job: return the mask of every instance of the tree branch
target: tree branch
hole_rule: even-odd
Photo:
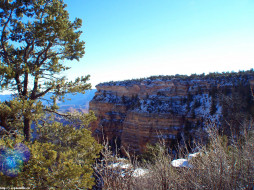
[[[51,87],[46,90],[45,91],[33,96],[33,97],[30,98],[33,100],[35,100],[40,97],[45,95],[47,93],[55,87],[53,86]]]
[[[4,25],[2,32],[1,39],[1,45],[4,52],[5,53],[3,53],[5,58],[9,65],[10,63],[11,65],[10,60],[8,54],[8,53],[4,44],[4,35],[6,28],[12,17],[13,9],[12,9],[9,17],[7,21]]]
[[[43,108],[43,110],[48,112],[57,114],[58,115],[63,117],[67,117],[67,118],[71,116],[68,114],[60,113],[56,111],[45,108],[44,110]]]
[[[44,62],[39,62],[40,59],[43,54],[47,53],[50,48],[50,46],[51,48],[53,44],[50,42],[49,42],[47,46],[38,56],[35,62],[36,65],[39,66],[43,64],[45,62],[43,61]]]
[[[21,82],[19,78],[19,74],[17,73],[16,72],[15,78],[18,91],[19,96],[22,97],[23,93],[22,94],[22,89]]]
[[[23,58],[26,63],[27,61],[27,59],[29,55],[28,51],[30,46],[31,46],[31,42],[30,44],[26,38],[25,42],[27,43],[26,49],[25,47]],[[30,51],[29,50],[29,52],[30,52]]]
[[[39,76],[38,72],[36,72],[34,81],[34,85],[31,95],[31,99],[34,99],[36,94],[38,90],[38,82],[39,78],[38,80]]]
[[[27,96],[28,86],[28,71],[25,71],[24,82],[23,91],[22,95],[23,93],[23,97],[26,97]]]

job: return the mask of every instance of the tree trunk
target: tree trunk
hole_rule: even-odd
[[[25,139],[26,141],[30,141],[30,119],[29,119],[25,117],[24,120],[24,133]]]

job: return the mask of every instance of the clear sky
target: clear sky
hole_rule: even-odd
[[[86,55],[78,62],[67,63],[72,67],[66,74],[72,81],[75,77],[90,74],[93,87],[98,83],[103,82],[129,79],[147,77],[154,75],[165,75],[201,73],[231,71],[248,70],[254,67],[254,0],[65,0],[72,21],[76,17],[83,19],[83,25],[81,29],[83,31],[82,38],[86,43]]]

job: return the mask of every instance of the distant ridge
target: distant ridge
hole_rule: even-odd
[[[71,94],[67,94],[65,97],[65,102],[62,102],[58,101],[57,103],[60,108],[58,109],[63,112],[76,110],[84,112],[88,112],[89,108],[89,103],[93,98],[95,94],[96,90],[97,89],[86,90],[85,94],[80,93],[74,94],[76,95]],[[10,94],[2,94],[4,95],[0,95],[0,101],[3,102],[3,101],[12,99],[12,95]],[[49,100],[52,94],[50,92],[48,95],[47,93],[44,97],[45,100],[42,100],[42,101],[45,105],[47,102],[46,100]]]

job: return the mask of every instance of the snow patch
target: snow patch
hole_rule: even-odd
[[[193,153],[188,155],[188,161],[189,161],[193,158],[198,157],[200,154],[200,152],[196,152],[198,153]]]
[[[171,163],[172,166],[175,167],[183,167],[188,168],[192,168],[194,167],[190,164],[189,164],[187,159],[176,159],[178,160],[173,160]]]
[[[149,173],[148,169],[147,169],[138,168],[134,170],[132,176],[135,177],[141,177]]]

